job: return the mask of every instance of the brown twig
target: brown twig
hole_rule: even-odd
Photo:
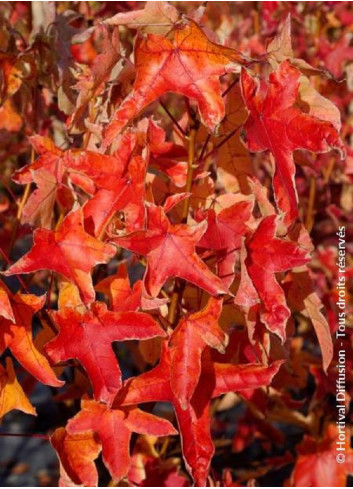
[[[14,433],[0,432],[0,437],[22,437],[37,438],[42,439],[48,441],[50,440],[50,436],[48,435],[41,434],[27,433]]]
[[[171,299],[168,314],[168,321],[171,326],[175,326],[179,319],[179,312],[178,307],[181,302],[182,297],[185,286],[185,281],[183,280],[175,279],[174,288]]]
[[[5,179],[1,174],[0,176],[0,180],[13,200],[16,201],[16,196],[12,190],[9,184],[10,183],[7,183]]]
[[[190,130],[189,140],[188,155],[188,166],[186,187],[185,192],[190,193],[192,187],[193,175],[195,159],[195,140],[197,132],[197,128],[193,123],[193,126]],[[187,220],[190,202],[190,196],[184,200],[182,213],[181,222],[186,222]]]
[[[183,128],[180,125],[173,115],[169,110],[165,104],[160,100],[159,99],[160,104],[172,121],[173,123],[182,135],[184,137],[188,136],[187,135],[187,134]]]
[[[200,163],[205,160],[211,156],[221,147],[239,130],[241,126],[237,126],[220,142],[210,151],[203,157],[198,160],[197,163]]]
[[[23,280],[20,275],[17,274],[15,275],[24,291],[29,294],[29,290],[26,284]],[[3,257],[5,261],[8,265],[11,265],[11,262],[8,256],[4,250],[0,247],[0,252]]]

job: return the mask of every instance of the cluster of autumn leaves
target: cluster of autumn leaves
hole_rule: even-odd
[[[87,121],[85,147],[61,149],[48,136],[34,135],[30,138],[36,158],[13,174],[16,184],[34,186],[23,206],[22,221],[34,227],[32,248],[4,272],[5,277],[21,277],[22,292],[12,293],[3,282],[0,289],[1,311],[0,353],[8,349],[25,370],[42,383],[59,388],[65,383],[57,378],[70,361],[88,377],[90,383],[82,393],[81,410],[50,438],[61,462],[61,485],[97,486],[98,476],[94,462],[102,451],[104,463],[115,483],[128,475],[130,467],[130,444],[132,432],[162,437],[179,434],[185,465],[197,486],[206,485],[215,448],[211,436],[211,401],[231,391],[250,401],[256,389],[269,386],[285,361],[281,347],[291,333],[289,322],[293,309],[311,318],[322,352],[324,370],[328,369],[333,351],[330,331],[307,270],[312,246],[309,234],[299,219],[293,153],[297,148],[319,153],[335,149],[342,152],[339,111],[313,88],[307,76],[322,73],[294,57],[290,41],[290,17],[286,21],[281,33],[267,45],[267,55],[260,60],[268,66],[269,76],[257,77],[257,61],[210,40],[194,18],[180,17],[175,8],[165,2],[151,2],[143,9],[109,18],[107,25],[148,26],[138,30],[134,50],[135,81],[130,92],[118,104],[108,124],[100,124],[97,119]],[[117,29],[111,36],[105,32],[107,51],[93,64],[88,81],[85,73],[76,85],[79,95],[75,111],[66,123],[72,129],[86,113],[87,108],[101,94],[108,75],[120,58]],[[112,343],[151,339],[160,352],[156,366],[124,382]],[[151,104],[170,92],[186,97],[190,116],[176,125],[173,143],[169,134],[153,116],[135,121]],[[31,414],[35,412],[15,376],[12,360],[6,355],[6,367],[1,367],[1,416],[15,408]],[[217,148],[214,131],[237,139],[231,148],[234,165],[221,172],[221,191],[217,191],[205,165],[209,148]],[[273,202],[262,184],[247,168],[245,152],[271,152],[273,167]],[[46,269],[57,281],[57,308],[49,309],[51,296],[30,294],[22,277]],[[140,404],[160,402],[172,403],[177,421],[177,428],[169,421],[141,409]],[[143,279],[130,284],[126,263],[140,260],[145,267]],[[116,272],[98,280],[92,270],[98,265],[113,263],[118,252],[119,262]],[[247,327],[248,346],[234,327],[236,313]],[[223,75],[239,73],[236,83],[228,84],[225,103]],[[32,320],[34,315],[42,321],[43,329],[33,341]],[[206,143],[199,160],[195,156],[195,146],[203,135]],[[122,260],[122,249],[133,254]],[[97,292],[106,297],[109,301],[97,300]],[[226,321],[220,321],[227,306]]]

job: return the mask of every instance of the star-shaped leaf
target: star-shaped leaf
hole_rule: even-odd
[[[92,384],[95,398],[110,404],[121,387],[121,375],[120,368],[112,347],[113,341],[122,341],[136,339],[145,339],[160,336],[165,336],[164,332],[153,318],[146,313],[132,312],[116,312],[108,311],[106,305],[100,302],[96,302],[91,305],[91,309],[81,313],[77,310],[72,308],[65,308],[57,312],[52,312],[52,317],[60,330],[59,334],[44,347],[51,360],[56,363],[70,359],[78,359],[84,367]]]
[[[144,203],[145,193],[145,182],[148,159],[148,154],[145,148],[145,138],[141,132],[126,132],[117,140],[117,148],[113,155],[109,156],[89,151],[75,152],[70,159],[70,169],[74,174],[77,181],[77,175],[83,175],[90,178],[95,188],[89,193],[93,195],[83,206],[83,210],[86,230],[95,236],[99,236],[116,211],[124,211],[125,231],[130,232],[143,228],[145,223],[145,207]],[[80,182],[74,182],[80,186]]]
[[[143,228],[145,223],[145,207],[144,203],[145,191],[145,182],[147,163],[142,157],[137,155],[132,157],[127,169],[122,176],[115,175],[98,184],[98,189],[93,198],[89,199],[83,208],[86,228],[98,237],[115,212],[119,210],[124,211],[125,221],[125,228],[128,233]]]
[[[53,211],[55,202],[58,201],[64,209],[69,208],[73,201],[73,192],[67,184],[68,166],[69,161],[68,157],[69,153],[58,148],[50,138],[36,135],[30,138],[31,145],[38,155],[37,159],[14,173],[13,179],[16,183],[24,185],[35,183],[37,187],[34,191],[30,193],[29,197],[23,208],[21,220],[26,223],[44,228],[50,228],[53,220]]]
[[[275,333],[284,341],[286,337],[286,324],[290,314],[283,290],[276,280],[275,273],[287,271],[287,270],[304,265],[310,260],[307,249],[301,247],[296,243],[292,241],[281,239],[276,237],[276,216],[274,215],[263,219],[256,230],[246,241],[247,256],[245,260],[245,264],[249,275],[261,300],[261,319],[266,326],[271,332]],[[244,286],[248,287],[247,280]],[[237,293],[238,297],[240,297],[240,292]],[[240,291],[243,285],[241,282]]]
[[[197,225],[192,227],[184,224],[172,225],[166,216],[162,207],[152,205],[148,206],[148,227],[146,231],[139,231],[123,237],[113,238],[109,241],[147,257],[147,266],[144,280],[147,293],[153,297],[157,296],[166,280],[170,277],[180,277],[200,287],[212,295],[224,294],[228,292],[221,279],[212,273],[195,252],[195,247],[206,231],[207,223],[204,221]]]
[[[108,262],[115,254],[115,247],[109,244],[104,243],[93,237],[84,231],[82,209],[78,208],[69,213],[56,231],[38,229],[34,231],[34,243],[32,249],[6,271],[5,275],[10,275],[34,272],[40,270],[51,270],[59,273],[75,284],[79,288],[82,299],[86,304],[93,301],[95,296],[90,273],[94,265]]]
[[[103,24],[99,24],[97,27],[102,37],[102,52],[95,56],[94,60],[91,66],[86,68],[87,71],[82,74],[74,87],[79,93],[77,98],[75,110],[70,116],[67,122],[67,126],[71,129],[77,124],[78,125],[82,120],[90,101],[100,94],[104,86],[104,82],[108,81],[111,72],[121,57],[120,48],[119,32],[116,27],[111,34],[108,28]]]
[[[163,346],[160,362],[155,368],[137,377],[127,381],[123,390],[116,400],[117,405],[134,404],[159,401],[169,402],[173,404],[177,419],[182,440],[182,446],[185,463],[196,484],[200,486],[205,486],[209,471],[210,464],[214,451],[214,447],[210,432],[210,400],[225,393],[258,388],[270,384],[274,375],[277,373],[282,362],[275,362],[269,366],[258,364],[247,364],[243,365],[223,364],[212,361],[209,349],[204,350],[202,358],[200,379],[196,389],[186,409],[182,409],[179,401],[174,394],[171,383],[172,373],[172,351],[165,342]]]
[[[294,179],[295,175],[295,166],[293,158],[293,151],[297,149],[304,149],[318,153],[327,152],[334,148],[343,151],[343,144],[340,139],[338,130],[333,121],[328,121],[313,114],[304,112],[298,106],[300,77],[302,73],[287,60],[280,64],[277,71],[270,74],[269,80],[260,82],[251,76],[246,70],[242,71],[241,80],[242,92],[249,114],[245,127],[246,142],[250,151],[256,152],[268,150],[272,153],[275,163],[273,182],[275,198],[279,209],[285,214],[285,222],[288,226],[298,217],[297,196]]]
[[[224,117],[225,110],[219,77],[227,73],[237,71],[240,65],[247,62],[246,58],[233,49],[211,42],[196,23],[190,20],[188,24],[174,27],[172,41],[166,37],[148,33],[146,38],[139,35],[135,44],[135,65],[137,74],[132,93],[123,101],[106,130],[103,146],[107,147],[126,125],[133,118],[150,103],[167,92],[173,92],[181,94],[197,101],[202,120],[210,130],[214,130]]]
[[[250,219],[253,206],[253,202],[249,200],[245,200],[236,203],[217,212],[213,208],[206,211],[201,210],[195,213],[196,220],[200,221],[206,218],[208,223],[208,228],[198,244],[199,247],[216,251],[218,275],[222,278],[225,285],[229,288],[232,283],[234,278],[234,270],[237,252],[241,246],[241,240],[248,230],[247,224]]]
[[[207,345],[223,353],[228,342],[228,338],[226,334],[220,327],[218,323],[219,318],[222,311],[222,299],[216,299],[211,297],[205,308],[198,312],[183,317],[176,328],[173,332],[170,338],[169,344],[171,352],[171,386],[173,393],[180,403],[182,409],[186,409],[199,381],[201,370],[201,356]]]
[[[130,460],[129,447],[132,432],[157,436],[165,436],[177,434],[177,432],[169,421],[163,419],[143,411],[134,406],[128,407],[121,407],[112,409],[101,403],[90,400],[82,400],[82,410],[72,419],[67,423],[67,430],[70,435],[90,431],[97,434],[102,446],[103,461],[115,481],[118,481],[126,475],[130,467]]]

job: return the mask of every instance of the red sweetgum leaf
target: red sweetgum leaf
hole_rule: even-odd
[[[152,437],[139,437],[134,446],[133,453],[131,457],[131,466],[127,478],[130,484],[137,487],[189,487],[190,483],[188,478],[185,473],[180,471],[180,458],[175,457],[171,457],[164,459],[160,458],[159,454],[155,447],[156,443],[156,439]]]
[[[35,76],[36,72],[36,67],[33,59],[30,55],[24,54],[15,55],[11,53],[2,52],[0,54],[0,67],[2,74],[2,83],[0,93],[0,99],[2,104],[5,99],[14,95],[21,87],[27,76]]]
[[[238,365],[217,363],[212,361],[209,349],[205,349],[202,356],[200,380],[192,397],[186,409],[182,409],[179,401],[173,392],[171,383],[172,373],[172,357],[173,351],[164,343],[159,364],[151,370],[137,377],[128,380],[115,402],[125,405],[159,401],[172,403],[176,413],[181,437],[183,454],[186,466],[198,486],[205,486],[214,449],[210,431],[210,405],[211,399],[227,392],[235,392],[241,390],[254,389],[270,384],[274,376],[278,371],[282,361],[274,362],[270,367],[258,364]]]
[[[187,151],[184,147],[177,144],[171,141],[167,141],[167,134],[165,130],[152,118],[146,118],[139,123],[138,128],[147,134],[147,139],[150,152],[156,157],[163,156],[166,158],[178,158],[182,157],[187,159]]]
[[[54,214],[55,201],[59,201],[64,209],[71,208],[73,203],[73,193],[62,181],[58,183],[57,176],[44,170],[38,170],[33,173],[32,180],[36,185],[37,187],[31,194],[23,209],[21,221],[30,225],[42,228],[50,229],[52,225]]]
[[[160,298],[151,299],[145,296],[146,294],[143,287],[143,282],[139,280],[135,282],[131,289],[126,263],[121,263],[116,274],[107,277],[98,283],[95,287],[95,291],[104,293],[108,295],[111,309],[115,311],[135,311],[140,308],[144,310],[156,309],[168,302],[168,299],[158,299]]]
[[[214,209],[202,210],[195,212],[195,219],[199,222],[206,218],[208,223],[207,229],[197,246],[201,248],[205,248],[216,252],[218,274],[222,279],[225,286],[230,287],[234,278],[234,270],[237,252],[241,246],[241,240],[248,230],[247,223],[250,219],[253,206],[253,202],[244,200],[236,203],[224,209],[217,213]]]
[[[103,147],[107,148],[113,140],[123,129],[129,121],[135,117],[148,105],[162,95],[168,92],[176,92],[197,101],[202,120],[209,129],[213,131],[223,119],[225,111],[222,97],[219,77],[227,73],[237,71],[240,64],[245,64],[248,60],[236,50],[211,42],[195,22],[190,20],[188,25],[176,26],[173,31],[173,42],[165,37],[149,33],[145,39],[140,34],[135,41],[135,65],[137,74],[132,93],[122,102],[105,131]]]
[[[323,63],[330,71],[336,78],[344,76],[344,69],[346,64],[352,62],[353,58],[353,48],[351,44],[352,37],[350,33],[345,34],[333,44],[329,43],[326,38],[322,37],[320,40],[320,50],[322,54],[323,58]]]
[[[172,392],[178,400],[182,409],[186,410],[197,386],[201,372],[201,356],[207,345],[223,353],[228,343],[228,338],[225,332],[221,328],[218,323],[219,318],[222,311],[222,299],[216,299],[211,297],[203,310],[183,317],[169,339],[169,345],[171,353],[171,368],[170,372],[171,376],[170,380]]]
[[[177,187],[183,187],[186,185],[187,175],[187,150],[182,146],[177,145],[170,141],[167,141],[165,130],[161,127],[151,118],[146,123],[143,119],[139,125],[140,129],[144,124],[147,133],[148,147],[150,151],[150,165],[162,173],[166,174]]]
[[[148,155],[144,148],[143,137],[141,133],[127,132],[117,141],[117,149],[112,156],[103,155],[89,151],[83,151],[78,154],[74,153],[71,159],[71,166],[75,171],[85,175],[91,179],[95,187],[92,198],[87,201],[83,207],[86,230],[96,236],[100,235],[116,211],[124,211],[125,225],[127,233],[143,228],[145,224],[145,207],[144,203],[145,193],[145,182],[148,159]]]
[[[91,431],[97,435],[102,445],[103,460],[113,479],[118,482],[121,478],[125,477],[129,470],[130,466],[130,458],[129,449],[131,436],[132,432],[157,436],[165,436],[178,434],[169,421],[140,410],[136,406],[126,407],[110,408],[103,404],[90,400],[82,400],[81,411],[67,423],[67,430],[70,435]]]
[[[293,158],[293,151],[297,149],[305,149],[317,153],[327,152],[334,148],[343,152],[343,144],[334,123],[303,112],[296,104],[299,96],[300,71],[287,60],[281,63],[277,71],[271,73],[268,81],[259,81],[252,77],[246,70],[242,71],[241,84],[244,101],[249,112],[249,116],[244,127],[246,134],[246,142],[250,151],[257,152],[268,150],[272,153],[275,163],[275,169],[273,179],[274,193],[278,208],[285,214],[285,224],[290,225],[298,216],[297,196],[294,179],[295,175],[295,166]]]
[[[253,306],[258,305],[260,301],[259,295],[249,275],[247,267],[245,266],[247,255],[246,245],[245,244],[246,240],[244,238],[241,245],[240,256],[241,266],[240,283],[236,294],[234,298],[234,303],[244,308],[249,308]]]
[[[164,332],[155,320],[146,313],[134,312],[112,312],[107,310],[107,306],[100,302],[96,302],[91,305],[91,309],[81,313],[73,308],[65,308],[59,311],[52,312],[52,317],[60,330],[59,334],[45,346],[45,350],[52,361],[56,363],[71,359],[78,359],[85,369],[92,384],[95,399],[111,404],[121,386],[121,373],[118,362],[112,348],[112,342],[136,339],[146,339],[158,336],[165,336]]]
[[[92,232],[95,236],[99,236],[106,224],[117,210],[124,210],[126,229],[127,232],[132,232],[140,229],[144,227],[145,219],[145,208],[144,204],[145,190],[146,161],[140,156],[134,156],[128,164],[128,168],[125,174],[119,178],[114,177],[104,182],[104,186],[98,189],[94,197],[88,200],[83,209],[87,229]]]
[[[131,288],[128,273],[128,269],[126,263],[121,263],[116,273],[107,277],[102,280],[95,286],[95,291],[108,295],[110,308],[115,311],[137,311],[141,304],[141,297]]]
[[[144,201],[145,187],[145,179],[147,160],[138,154],[142,152],[143,146],[139,142],[139,133],[127,133],[118,141],[118,148],[114,155],[104,155],[90,151],[72,149],[64,151],[54,145],[50,139],[36,135],[30,138],[33,147],[39,155],[36,161],[22,168],[14,174],[13,181],[22,184],[34,183],[38,186],[31,194],[23,209],[22,221],[40,227],[51,228],[54,206],[57,201],[61,209],[68,210],[72,208],[75,191],[72,184],[80,188],[87,194],[92,196],[83,207],[85,222],[85,229],[90,233],[98,236],[117,210],[124,210],[126,227],[130,232],[144,226],[145,214]]]
[[[183,192],[181,193],[173,194],[168,196],[165,201],[163,207],[165,213],[167,213],[171,211],[174,207],[187,198],[193,197],[191,192]]]
[[[32,249],[5,272],[7,276],[34,272],[40,270],[50,270],[59,273],[75,284],[79,289],[82,300],[86,303],[90,303],[94,300],[95,296],[90,273],[94,265],[108,262],[115,254],[114,246],[102,242],[88,234],[83,227],[83,214],[81,208],[77,208],[67,215],[56,231],[41,229],[35,230],[33,235],[34,243]]]
[[[349,439],[347,435],[345,447],[345,452],[340,452],[337,450],[338,430],[336,426],[332,425],[328,425],[322,441],[305,434],[303,441],[297,447],[298,458],[290,479],[290,485],[296,487],[346,487],[346,480],[348,475],[353,473],[353,452],[350,446]],[[339,464],[336,459],[338,454],[345,454],[345,461]]]
[[[163,208],[151,204],[147,209],[147,230],[136,232],[126,236],[112,238],[110,242],[139,254],[146,256],[147,266],[144,281],[147,293],[156,298],[165,282],[170,277],[177,277],[185,279],[215,296],[221,294],[229,293],[220,278],[213,274],[195,252],[195,247],[205,232],[207,225],[205,221],[195,226],[190,226],[183,224],[174,225],[170,223],[164,212]]]
[[[308,250],[300,247],[297,242],[276,238],[276,216],[274,215],[263,219],[256,230],[246,241],[247,257],[244,264],[247,268],[248,273],[261,300],[261,320],[270,331],[278,335],[283,342],[286,338],[286,323],[291,314],[287,306],[285,296],[283,290],[276,280],[275,273],[287,271],[292,268],[299,267],[306,264],[310,259]],[[240,287],[244,286],[241,282]]]
[[[54,141],[48,137],[44,137],[36,134],[30,137],[29,140],[35,152],[38,155],[36,160],[24,166],[16,171],[13,175],[12,179],[19,184],[25,185],[34,181],[34,176],[39,172],[50,173],[55,179],[59,189],[62,184],[66,184],[65,178],[66,174],[70,169],[73,154],[81,154],[81,150],[63,150],[55,145]],[[88,194],[94,187],[90,186],[83,187]],[[30,195],[29,202],[31,199]]]
[[[281,62],[289,60],[292,65],[299,69],[301,73],[308,75],[329,74],[326,70],[319,69],[312,66],[304,60],[299,58],[296,58],[292,46],[291,19],[291,15],[289,12],[279,32],[271,41],[267,43],[266,48],[268,59],[272,67],[276,69]]]

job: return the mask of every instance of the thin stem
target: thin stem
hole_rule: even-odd
[[[181,280],[175,279],[174,288],[171,299],[168,314],[168,321],[171,326],[175,326],[178,321],[179,317],[178,310],[178,305],[180,304],[182,297],[185,285],[185,281]]]
[[[0,180],[13,200],[16,201],[16,196],[12,190],[10,186],[6,181],[4,177],[1,174],[0,176]]]
[[[50,311],[51,305],[51,298],[53,283],[54,274],[52,271],[50,275],[49,286],[47,296],[46,306]]]
[[[0,432],[0,437],[22,437],[35,438],[42,439],[48,441],[50,440],[50,436],[42,434],[24,433],[12,433]]]
[[[218,149],[222,146],[238,131],[241,126],[237,126],[219,143],[209,152],[205,155],[202,159],[198,160],[198,164],[199,163],[205,160],[215,153]]]
[[[195,159],[195,140],[197,131],[197,127],[194,125],[190,131],[188,153],[188,166],[186,187],[185,192],[190,193],[192,186],[194,165]],[[184,200],[182,213],[181,222],[186,222],[188,216],[190,201],[190,196]]]
[[[327,168],[323,169],[324,183],[327,184],[328,184],[332,173],[336,163],[336,161],[335,157],[333,157],[329,160],[329,164]]]
[[[15,275],[24,291],[29,294],[29,290],[26,284],[23,280],[20,275]],[[0,252],[4,259],[7,264],[11,266],[11,262],[8,256],[4,250],[0,247]]]
[[[256,2],[256,4],[253,17],[254,29],[254,33],[255,35],[259,34],[260,30],[260,21],[259,6],[260,2]]]
[[[98,232],[98,240],[102,241],[104,237],[106,231],[108,227],[111,223],[116,215],[116,212],[113,212],[106,222],[97,230]]]
[[[239,78],[236,79],[226,88],[222,94],[222,97],[224,97],[230,92],[233,87],[239,83]]]
[[[27,183],[25,189],[24,193],[22,197],[18,207],[17,214],[16,219],[17,217],[17,219],[19,223],[21,219],[24,206],[28,198],[30,191],[31,183]]]
[[[159,99],[160,104],[172,121],[173,123],[182,135],[184,137],[188,136],[187,135],[187,134],[183,128],[180,125],[173,115],[169,110],[165,104],[160,100]]]
[[[205,151],[206,151],[208,144],[211,138],[211,134],[208,134],[208,135],[205,141],[199,156],[198,159],[198,161],[203,161]]]
[[[208,134],[208,135],[205,141],[199,156],[198,159],[198,161],[203,161],[204,157],[204,154],[207,148],[207,146],[211,138],[211,134]],[[239,78],[238,78],[232,82],[226,89],[222,94],[222,97],[224,97],[231,91],[233,87],[239,83]]]

